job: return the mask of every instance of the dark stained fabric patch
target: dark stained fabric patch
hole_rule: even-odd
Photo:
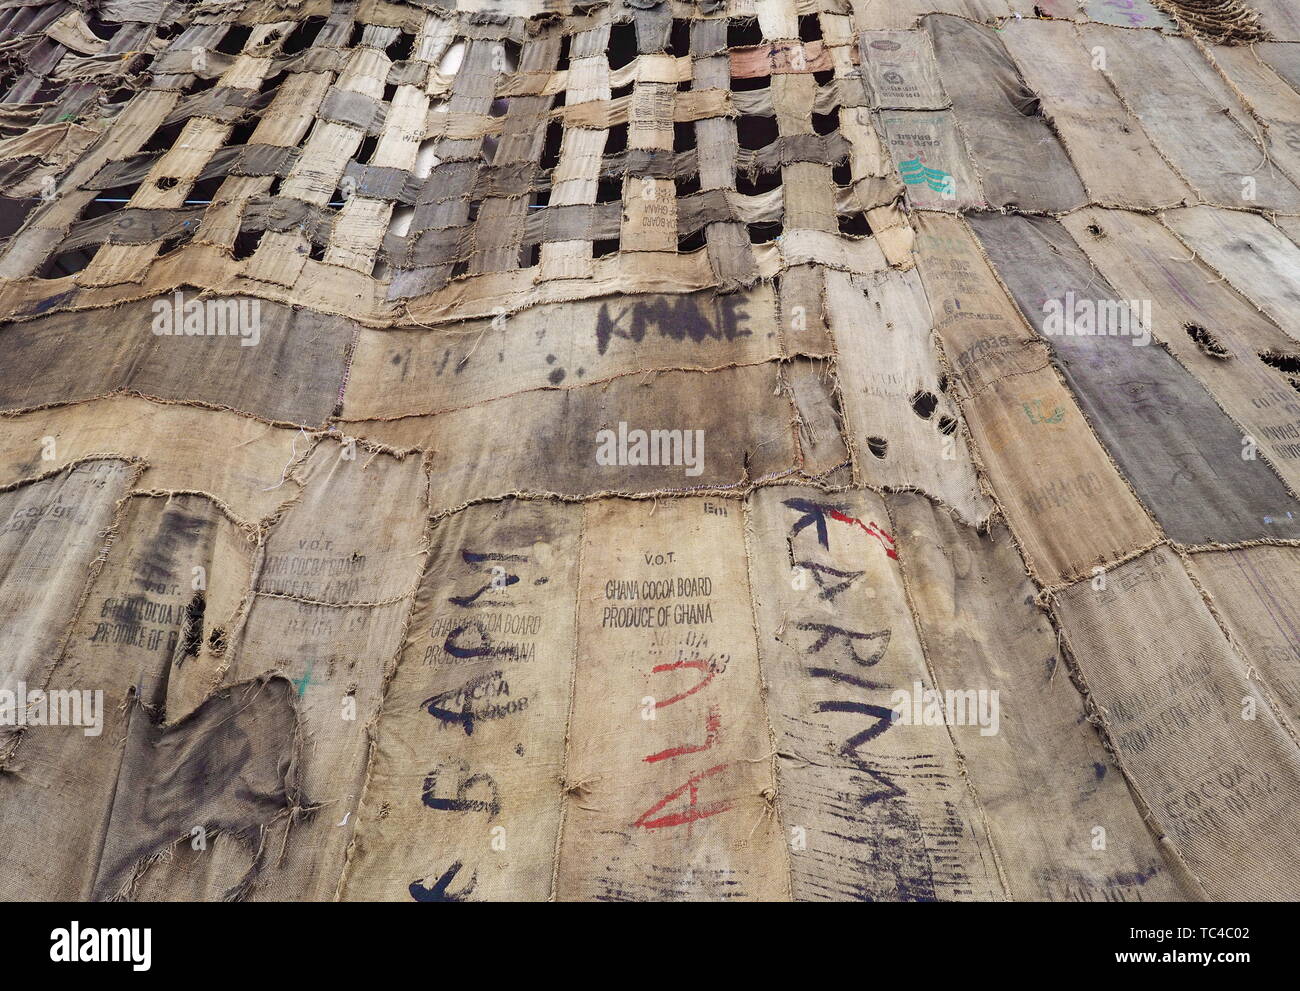
[[[333,410],[344,374],[346,353],[356,326],[347,319],[246,297],[202,297],[192,290],[123,305],[111,311],[60,313],[0,329],[0,348],[5,354],[5,374],[0,381],[0,408],[13,409],[80,400],[116,391],[133,391],[156,398],[211,403],[274,420],[321,425]]]
[[[1049,340],[1066,378],[1100,438],[1173,540],[1189,544],[1300,537],[1300,506],[1268,464],[1252,451],[1244,431],[1217,406],[1209,392],[1148,335],[1143,346],[1142,301],[1121,301],[1058,222],[1045,218],[981,215],[969,220],[1027,319]]]
[[[293,803],[297,719],[293,703],[295,688],[286,678],[275,676],[246,682],[209,697],[200,707],[173,726],[154,724],[145,709],[133,703],[126,748],[93,897],[98,900],[119,895],[143,861],[162,854],[177,840],[196,838],[195,829],[211,837],[221,833],[234,834],[256,844],[258,830]]]
[[[945,87],[982,183],[985,197],[993,207],[1016,206],[1026,210],[1063,211],[1083,205],[1088,200],[1082,184],[1061,143],[1041,115],[1038,97],[1030,90],[993,31],[963,19],[935,15],[926,19]]]

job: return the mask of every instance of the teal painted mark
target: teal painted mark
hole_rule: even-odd
[[[1048,424],[1061,422],[1065,416],[1065,410],[1057,405],[1050,416],[1043,413],[1043,401],[1039,399],[1033,399],[1033,410],[1028,402],[1022,403],[1022,407],[1031,423],[1038,424]]]
[[[899,163],[899,170],[905,183],[909,185],[917,185],[923,182],[932,190],[940,193],[952,188],[953,178],[951,174],[944,171],[927,167],[918,159],[911,159]]]
[[[311,679],[314,666],[314,660],[309,660],[306,671],[299,679],[291,679],[291,683],[297,687],[297,693],[299,697],[302,697],[308,685],[313,683]]]

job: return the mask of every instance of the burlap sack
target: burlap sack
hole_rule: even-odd
[[[193,495],[170,498],[131,498],[115,525],[116,536],[71,629],[69,638],[46,680],[46,687],[63,691],[102,692],[102,724],[96,736],[70,725],[28,726],[11,748],[0,783],[0,896],[13,899],[71,899],[123,895],[134,873],[133,864],[108,864],[102,857],[119,793],[125,803],[133,790],[153,788],[154,770],[127,762],[136,751],[122,742],[139,733],[149,733],[166,718],[170,679],[181,675],[227,617],[205,608],[208,599],[235,600],[246,591],[253,553],[246,534],[227,519],[210,500]],[[195,828],[210,827],[197,805],[167,811],[168,836],[155,834],[157,853]],[[220,898],[223,892],[211,890],[204,897]],[[200,576],[207,589],[194,588]]]
[[[1084,204],[1088,197],[1070,160],[1054,132],[1034,114],[1039,97],[1028,88],[993,30],[956,17],[930,16],[923,22],[933,41],[940,72],[952,101],[952,112],[965,139],[989,205],[1001,209],[1012,207],[1034,211],[1062,212]]]
[[[1212,899],[1293,900],[1300,891],[1300,871],[1293,854],[1300,837],[1300,825],[1290,813],[1300,786],[1300,751],[1248,678],[1246,667],[1215,622],[1177,556],[1163,546],[1094,580],[1077,584],[1060,594],[1055,611],[1069,646],[1103,713],[1118,761],[1132,777],[1141,798],[1195,882]]]
[[[1245,660],[1247,678],[1276,709],[1294,739],[1300,731],[1300,679],[1295,662],[1300,655],[1300,643],[1295,635],[1300,628],[1300,616],[1293,595],[1300,566],[1300,547],[1263,545],[1218,552],[1204,552],[1188,556],[1190,573],[1211,598],[1216,614]]]
[[[946,379],[931,343],[932,315],[917,272],[899,273],[891,270],[872,277],[856,277],[837,272],[826,272],[826,303],[837,345],[840,395],[860,477],[869,484],[917,488],[950,503],[966,520],[985,520],[993,507],[980,490],[959,420],[960,412],[945,393]]]
[[[410,900],[544,900],[551,896],[560,823],[575,655],[575,617],[582,507],[555,503],[507,501],[469,509],[439,522],[400,658],[385,687],[384,701],[374,732],[374,752],[340,896],[345,899]]]
[[[935,112],[907,111],[887,111],[880,115],[879,122],[896,169],[905,183],[909,203],[916,209],[954,212],[984,207],[985,199],[979,175],[972,164],[952,110]]]
[[[908,605],[897,558],[895,530],[878,495],[855,492],[831,494],[794,487],[775,487],[758,490],[748,501],[748,527],[757,634],[768,713],[775,736],[777,807],[789,847],[791,893],[798,900],[987,900],[1007,897],[989,841],[984,814],[967,784],[963,762],[944,725],[901,725],[891,719],[894,691],[934,687]]]
[[[722,296],[695,294],[613,298],[539,307],[430,331],[361,330],[344,407],[347,419],[369,419],[453,409],[534,389],[567,388],[652,369],[685,368],[706,369],[761,362],[784,354],[776,326],[775,299],[770,287],[762,286],[749,293]]]
[[[1187,187],[1162,158],[1136,118],[1126,109],[1102,73],[1093,68],[1094,56],[1083,45],[1074,26],[1056,20],[1018,21],[1005,24],[999,35],[1026,82],[1040,100],[1043,115],[1050,120],[1092,201],[1125,207],[1146,208],[1175,205],[1191,195]],[[1089,7],[1102,8],[1100,17],[1090,10],[1090,19],[1110,23],[1104,16],[1119,13],[1096,2]],[[1144,16],[1164,19],[1151,8]],[[1118,159],[1126,163],[1123,170],[1114,168]]]
[[[164,297],[126,304],[92,319],[84,312],[60,313],[6,326],[0,338],[6,354],[6,375],[0,383],[0,409],[25,409],[44,404],[88,399],[116,391],[130,391],[157,398],[201,402],[249,413],[265,419],[319,426],[332,413],[343,379],[348,344],[356,328],[349,321],[308,310],[297,310],[266,300],[244,300],[249,334],[189,336],[154,334],[155,319],[165,310],[175,325],[176,297]],[[110,336],[96,336],[96,347],[70,346],[69,340],[85,339],[88,327],[109,320],[116,331]],[[243,341],[253,339],[254,312],[258,344],[246,346]],[[197,302],[197,292],[182,293],[185,302]]]
[[[928,33],[915,31],[867,31],[858,36],[865,82],[874,107],[886,110],[908,109],[937,110],[949,106],[948,97],[944,94]]]
[[[89,455],[115,452],[143,459],[141,488],[209,492],[241,518],[253,522],[269,516],[298,492],[298,482],[286,476],[289,465],[309,450],[309,440],[294,429],[273,427],[258,420],[228,412],[177,404],[160,404],[129,396],[116,396],[81,404],[37,410],[0,420],[0,484],[31,476]]]
[[[791,400],[779,386],[780,367],[767,363],[709,372],[666,371],[656,375],[634,375],[570,389],[526,393],[439,415],[345,424],[346,431],[399,448],[418,447],[432,451],[432,505],[435,511],[473,500],[527,492],[580,496],[607,492],[632,493],[732,485],[796,470],[798,463]],[[636,455],[633,431],[703,431],[702,460],[694,447],[687,465],[684,433],[680,456],[659,457],[660,464],[637,463],[651,454]],[[537,433],[509,428],[523,422],[547,423],[548,430]],[[748,410],[744,418],[730,415],[731,405]],[[601,431],[611,431],[614,446],[602,448],[608,436]],[[620,423],[630,440],[622,444]],[[729,396],[725,407],[716,397]]]
[[[1214,65],[1250,109],[1259,126],[1272,164],[1294,182],[1300,175],[1300,94],[1248,46],[1215,45],[1208,49]]]
[[[565,778],[564,820],[559,851],[557,898],[596,900],[772,900],[790,896],[782,831],[775,813],[772,748],[762,702],[741,508],[735,501],[692,498],[653,503],[606,501],[585,506],[577,608],[577,653]]]
[[[20,681],[34,688],[42,688],[61,649],[70,622],[76,614],[93,566],[105,549],[104,533],[112,528],[120,501],[140,469],[121,460],[88,460],[34,481],[0,489],[0,579],[6,588],[0,613],[0,687],[15,692]]]
[[[1062,221],[1095,266],[1121,296],[1151,300],[1154,335],[1211,393],[1219,405],[1244,428],[1259,450],[1293,491],[1300,490],[1300,400],[1280,371],[1261,360],[1260,354],[1287,353],[1295,342],[1240,297],[1205,264],[1184,254],[1176,237],[1154,219],[1122,211],[1081,210]]]
[[[91,897],[97,900],[143,896],[163,900],[232,898],[242,894],[256,872],[276,854],[267,844],[268,824],[280,817],[297,798],[296,736],[299,731],[291,684],[280,678],[243,683],[213,694],[199,708],[173,725],[160,725],[138,710],[128,728],[119,781],[113,800]],[[174,857],[178,848],[200,853],[212,842],[208,857]],[[143,879],[148,881],[146,893],[138,889]]]
[[[428,480],[418,457],[399,459],[331,438],[321,442],[297,472],[303,486],[302,494],[269,532],[256,586],[259,592],[327,603],[368,604],[388,602],[409,595],[418,580]]]
[[[1120,301],[1058,222],[1045,218],[981,216],[971,223],[1025,316],[1048,338],[1064,375],[1093,426],[1152,513],[1172,539],[1189,544],[1300,536],[1300,505],[1265,460],[1250,457],[1249,436],[1225,414],[1206,390],[1165,349],[1142,342],[1141,302]],[[1051,334],[1052,303],[1064,311],[1081,304],[1100,314],[1098,303],[1120,303],[1130,322],[1128,334]]]
[[[891,494],[886,501],[896,522],[902,565],[938,688],[961,692],[997,692],[998,722],[993,728],[959,720],[949,726],[987,818],[991,838],[1013,898],[1020,900],[1137,901],[1176,900],[1195,893],[1180,891],[1130,797],[1126,783],[1104,747],[1058,651],[1055,631],[1033,600],[1035,591],[1004,528],[994,527],[987,536],[961,524],[932,502],[916,494]]]
[[[1093,566],[1117,559],[1158,539],[1158,531],[1112,465],[1072,396],[1050,364],[1046,345],[1033,334],[995,278],[975,239],[961,222],[931,214],[918,219],[917,263],[937,320],[937,329],[950,363],[963,386],[965,415],[978,452],[1005,513],[1040,580],[1052,584],[1087,573]]]
[[[1300,341],[1300,331],[1296,330],[1300,309],[1296,297],[1300,292],[1300,276],[1296,267],[1300,262],[1300,248],[1261,217],[1235,210],[1220,210],[1209,207],[1191,207],[1166,213],[1163,220],[1187,246],[1213,268],[1235,289],[1259,308],[1294,341]],[[1298,345],[1292,343],[1290,348],[1293,352]]]
[[[1300,191],[1284,173],[1267,161],[1261,164],[1263,150],[1255,141],[1251,119],[1223,79],[1199,55],[1191,38],[1173,38],[1151,31],[1087,24],[1078,27],[1085,50],[1104,53],[1104,73],[1158,150],[1204,201],[1238,209],[1246,205],[1290,213],[1300,212]],[[1255,197],[1248,201],[1243,197],[1247,177],[1254,182]],[[1152,79],[1160,79],[1160,86],[1151,85]]]

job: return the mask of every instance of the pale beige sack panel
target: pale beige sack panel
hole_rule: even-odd
[[[1289,722],[1293,736],[1300,732],[1300,607],[1295,596],[1300,584],[1300,547],[1259,545],[1224,551],[1202,552],[1188,556],[1191,573],[1210,596],[1220,618],[1245,657],[1249,679],[1261,683]]]
[[[1061,20],[1016,20],[1003,25],[999,35],[1028,85],[1039,97],[1044,115],[1051,121],[1093,201],[1124,207],[1147,208],[1176,205],[1192,195],[1189,189],[1162,158],[1136,118],[1126,110],[1103,75],[1094,66],[1096,56],[1084,47],[1075,26]]]
[[[768,708],[776,738],[778,807],[790,849],[793,897],[798,900],[991,900],[1005,897],[981,811],[965,779],[962,763],[945,726],[893,723],[894,692],[934,688],[910,612],[894,547],[896,536],[881,498],[870,492],[825,493],[802,487],[770,487],[755,492],[747,501],[751,577],[755,594],[756,627]]]
[[[960,221],[928,214],[919,220],[918,265],[949,361],[962,382],[967,423],[994,490],[1039,579],[1050,584],[1089,573],[1092,567],[1123,557],[1161,538],[1159,532],[1109,459],[1051,364],[1044,343],[1028,328],[1000,285],[971,235]]]
[[[975,522],[986,519],[994,507],[981,491],[959,419],[960,411],[945,393],[946,380],[932,341],[933,320],[919,274],[889,270],[866,278],[830,271],[826,272],[826,304],[836,342],[840,392],[859,474],[865,483],[895,487],[915,487],[953,506],[964,518]]]
[[[902,562],[939,691],[946,693],[987,692],[986,696],[953,696],[957,718],[949,724],[987,816],[993,843],[1015,899],[1053,901],[1174,901],[1191,894],[1180,891],[1134,803],[1119,769],[1113,764],[1058,653],[1056,633],[1034,599],[1037,589],[1024,573],[1022,561],[1005,528],[996,524],[986,535],[960,523],[940,507],[918,494],[898,493],[886,497],[895,521]]]
[[[929,33],[919,31],[867,31],[859,35],[863,79],[874,106],[879,109],[942,109],[950,104],[941,84]]]
[[[1235,210],[1224,210],[1203,206],[1170,211],[1162,215],[1163,220],[1189,248],[1220,274],[1232,287],[1253,303],[1294,340],[1293,351],[1300,346],[1300,248],[1262,216]]]
[[[296,779],[302,794],[302,812],[277,824],[268,841],[278,853],[250,893],[251,900],[323,901],[335,896],[354,829],[370,754],[371,732],[383,698],[386,671],[399,651],[411,602],[405,598],[384,606],[333,606],[262,596],[255,597],[223,681],[230,685],[262,674],[279,673],[292,684],[301,737]]]
[[[818,477],[838,467],[851,468],[850,454],[845,442],[843,419],[838,396],[832,394],[836,384],[833,377],[835,365],[830,361],[797,359],[785,365],[784,379],[798,418],[798,443],[803,474]]]
[[[356,838],[340,894],[344,900],[546,900],[551,894],[573,671],[575,606],[582,507],[568,503],[510,501],[471,507],[438,523],[401,655],[387,687],[375,732],[374,754],[356,828]]]
[[[1255,46],[1230,46],[1216,45],[1208,48],[1210,59],[1260,120],[1259,125],[1273,163],[1294,180],[1300,175],[1300,95],[1264,61],[1256,55]]]
[[[341,443],[331,438],[322,441],[296,473],[304,488],[300,499],[287,509],[267,537],[265,555],[259,571],[257,589],[262,592],[325,602],[355,604],[385,602],[410,594],[419,578],[426,512],[427,477],[418,457],[401,459],[365,450],[362,445]]]
[[[1077,28],[1085,50],[1104,53],[1103,72],[1164,157],[1204,201],[1236,209],[1259,208],[1288,213],[1300,213],[1300,190],[1280,168],[1268,161],[1252,119],[1228,85],[1198,50],[1194,39],[1086,23]]]
[[[5,591],[0,603],[0,689],[17,692],[20,682],[30,689],[42,688],[71,620],[76,614],[92,566],[105,544],[103,532],[111,527],[119,499],[124,497],[139,469],[120,460],[95,460],[81,463],[51,476],[0,493],[0,585]],[[0,733],[10,732],[10,725],[3,725]]]
[[[295,429],[281,428],[235,413],[184,405],[155,403],[138,397],[114,396],[85,403],[33,411],[0,420],[0,484],[37,474],[92,454],[114,453],[142,459],[146,468],[138,487],[208,492],[250,523],[269,516],[299,490],[296,481],[280,484],[287,466],[307,450],[308,442]]]
[[[1049,365],[1032,372],[1002,379],[965,405],[973,437],[1007,517],[1021,541],[1039,580],[1052,585],[1090,575],[1095,568],[1114,562],[1160,539],[1162,535],[1110,462],[1072,397]]]
[[[1293,814],[1300,791],[1300,750],[1247,677],[1247,666],[1220,630],[1178,557],[1163,545],[1092,580],[1081,582],[1060,594],[1054,609],[1069,648],[1106,719],[1119,761],[1132,777],[1143,800],[1196,881],[1211,899],[1294,900],[1300,896],[1300,867],[1294,852],[1300,845],[1300,823]]]
[[[565,813],[556,897],[565,900],[770,900],[788,897],[787,854],[774,810],[775,786],[768,729],[761,696],[742,512],[737,501],[690,498],[651,503],[608,500],[586,504],[578,603],[577,663],[566,775]]]

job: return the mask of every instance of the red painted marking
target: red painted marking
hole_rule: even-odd
[[[717,671],[710,670],[708,662],[701,659],[690,660],[658,665],[651,669],[651,673],[659,673],[686,668],[694,668],[698,670],[708,672],[706,677],[689,689],[666,700],[655,702],[655,709],[664,708],[693,694],[701,689],[711,682]]]
[[[717,741],[720,733],[721,723],[720,709],[715,705],[710,705],[705,721],[706,737],[704,744],[692,746],[687,745],[671,748],[643,758],[644,761],[652,763],[693,753],[699,753],[711,748]]]
[[[730,810],[733,806],[731,800],[723,800],[705,805],[698,805],[698,787],[699,783],[727,768],[729,764],[720,764],[692,777],[682,786],[670,793],[644,813],[632,825],[650,829],[664,828],[689,824]],[[674,813],[655,819],[650,818],[689,790],[689,806],[686,811]]]
[[[837,510],[831,510],[829,514],[835,520],[858,526],[865,532],[879,540],[888,557],[895,559],[899,556],[894,548],[895,543],[893,538],[872,522],[868,525],[858,518],[849,516]]]

